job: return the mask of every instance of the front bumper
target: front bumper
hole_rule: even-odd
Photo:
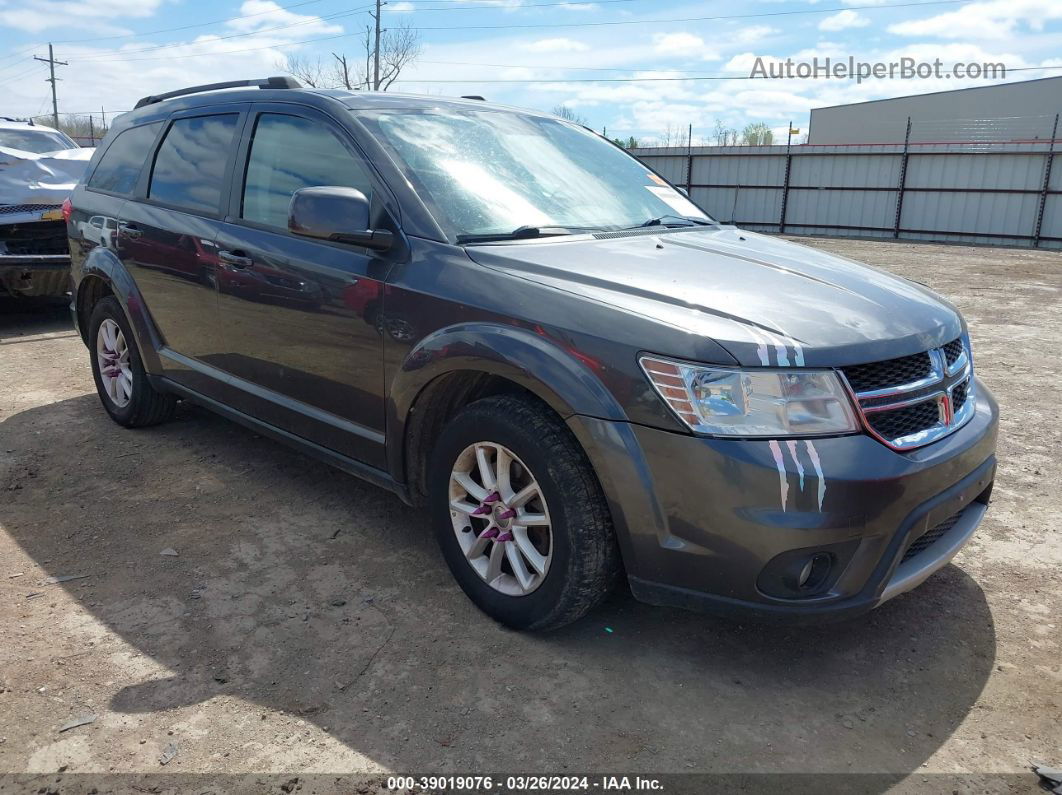
[[[977,382],[975,414],[967,424],[939,442],[909,452],[895,452],[866,435],[779,442],[711,439],[582,417],[572,417],[569,424],[587,448],[612,508],[632,590],[637,598],[655,604],[796,621],[839,618],[864,612],[917,585],[948,562],[973,533],[985,512],[994,477],[998,406],[984,385]],[[795,585],[805,562],[818,555],[829,562],[825,574],[805,590]],[[914,555],[910,546],[924,536]]]

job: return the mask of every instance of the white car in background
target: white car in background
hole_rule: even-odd
[[[113,250],[117,227],[117,219],[113,217],[96,215],[77,225],[83,237],[87,241]]]
[[[5,293],[15,296],[62,296],[67,292],[69,279],[69,251],[61,204],[69,196],[95,150],[81,147],[61,131],[33,123],[0,117],[0,295]]]

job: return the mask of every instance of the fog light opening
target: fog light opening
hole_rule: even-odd
[[[810,557],[805,563],[800,572],[797,579],[797,589],[803,591],[816,590],[824,583],[829,574],[832,563],[832,557],[829,553],[819,552]]]
[[[805,587],[812,573],[814,558],[807,560],[799,575],[797,584],[799,589]]]

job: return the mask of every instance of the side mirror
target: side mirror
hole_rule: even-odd
[[[354,188],[334,186],[300,188],[293,195],[289,206],[288,229],[294,234],[330,241],[350,243],[381,251],[389,249],[394,241],[391,231],[370,229],[370,202],[362,192]]]

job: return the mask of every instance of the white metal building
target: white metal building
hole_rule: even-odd
[[[1062,112],[1062,76],[915,95],[812,109],[808,143],[820,145],[892,143],[904,141],[907,130],[907,120],[911,119],[911,143],[1044,140],[1051,138],[1056,115]]]

